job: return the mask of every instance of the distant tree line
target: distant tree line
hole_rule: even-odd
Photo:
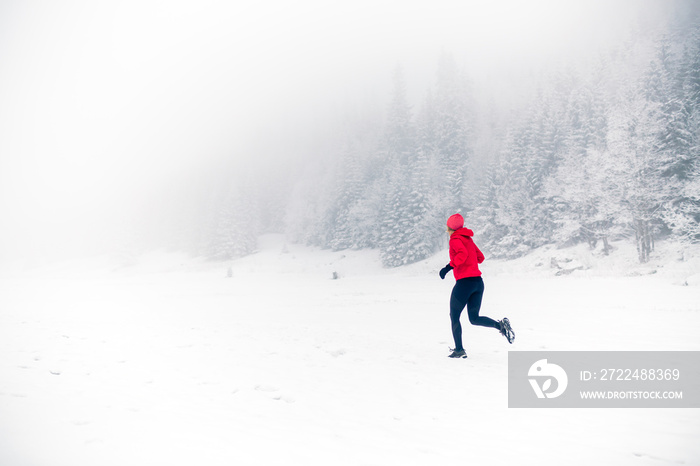
[[[400,68],[395,72],[393,90],[385,115],[369,114],[348,118],[322,151],[322,156],[299,177],[302,181],[279,197],[276,206],[261,209],[255,189],[240,189],[210,203],[211,211],[199,240],[210,257],[228,258],[246,254],[255,249],[255,236],[261,229],[261,211],[285,212],[283,226],[291,240],[334,250],[377,248],[386,267],[395,267],[426,259],[445,245],[444,220],[452,213],[461,212],[479,236],[479,243],[492,257],[515,258],[543,245],[585,243],[609,253],[612,241],[627,238],[635,242],[641,263],[649,260],[656,238],[672,237],[685,242],[700,242],[700,28],[697,23],[680,25],[670,35],[653,39],[646,48],[632,42],[627,47],[600,57],[594,65],[551,73],[537,82],[535,95],[516,109],[493,107],[477,96],[465,73],[448,55],[440,58],[436,81],[417,111],[409,105],[406,82]]]

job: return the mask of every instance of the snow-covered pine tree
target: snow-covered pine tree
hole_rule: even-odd
[[[442,222],[438,219],[431,195],[432,191],[430,183],[429,164],[426,154],[419,151],[409,165],[409,189],[407,201],[407,213],[411,221],[406,239],[406,263],[413,263],[427,258],[435,252],[439,244],[439,239],[442,232],[440,226]]]
[[[619,182],[619,196],[628,221],[635,234],[638,256],[641,263],[647,262],[654,247],[655,230],[661,223],[662,209],[672,197],[674,189],[663,176],[669,164],[664,154],[659,150],[661,137],[665,128],[661,115],[660,104],[648,99],[641,85],[632,84],[627,91],[612,108],[609,117],[609,128],[607,144],[614,164],[610,171]]]
[[[410,180],[409,171],[412,160],[416,157],[416,146],[415,127],[412,122],[411,109],[407,99],[406,85],[400,68],[397,68],[394,75],[394,87],[393,96],[389,107],[385,131],[383,151],[386,161],[386,166],[384,179],[385,197],[384,209],[381,214],[381,223],[379,239],[380,256],[384,265],[390,267],[394,267],[406,264],[408,260],[409,237],[411,226],[417,219],[411,217],[409,198],[411,191],[409,184]]]
[[[208,238],[207,249],[207,257],[216,260],[227,260],[244,256],[254,252],[257,246],[257,239],[260,229],[259,207],[256,201],[258,196],[251,185],[232,187],[216,204],[215,213]]]
[[[317,162],[306,165],[298,178],[303,181],[295,184],[288,195],[286,201],[286,212],[284,218],[285,232],[291,241],[303,244],[324,247],[330,242],[329,235],[333,228],[333,218],[326,214],[332,209],[334,185],[335,178],[329,175],[330,170],[327,165],[322,165]]]
[[[239,190],[233,200],[232,205],[235,213],[232,224],[232,237],[234,241],[231,251],[231,258],[242,257],[251,254],[257,249],[258,239],[261,221],[260,214],[260,207],[258,203],[258,195],[256,190],[249,184]]]
[[[584,240],[594,249],[598,241],[602,241],[604,254],[608,254],[610,250],[609,240],[623,234],[622,225],[618,222],[623,216],[619,197],[618,180],[611,176],[611,161],[610,154],[591,147],[584,153],[568,154],[561,163],[554,174],[546,183],[547,193],[555,193],[551,196],[556,202],[557,207],[554,218],[558,225],[555,238],[562,243]]]
[[[353,244],[353,248],[359,249],[368,248],[377,248],[379,244],[381,223],[380,215],[383,210],[384,200],[384,192],[385,186],[381,178],[366,177],[366,185],[361,198],[356,201],[350,208],[347,214],[348,220],[348,225]]]
[[[380,143],[381,131],[379,121],[366,117],[359,120],[351,138],[354,156],[353,166],[346,171],[346,183],[353,186],[351,190],[353,199],[345,213],[346,221],[346,227],[350,241],[350,247],[356,249],[377,247],[378,243],[380,224],[379,215],[382,208],[382,195],[383,189],[381,180],[386,161],[382,159],[378,149]]]
[[[494,158],[483,171],[482,183],[475,199],[477,206],[472,213],[473,220],[480,228],[481,247],[486,252],[492,252],[491,249],[496,240],[504,236],[504,233],[498,230],[500,226],[496,220],[496,214],[498,210],[497,198],[498,190],[502,183],[499,177],[500,169],[501,168],[499,159]]]
[[[694,137],[691,126],[691,109],[683,93],[683,77],[688,71],[675,65],[668,41],[664,38],[659,45],[656,58],[650,65],[645,88],[646,99],[659,105],[658,116],[662,128],[659,137],[659,152],[667,166],[664,170],[663,177],[685,180],[692,163],[692,149]]]
[[[535,248],[551,242],[553,237],[556,226],[552,220],[552,214],[554,210],[553,202],[544,192],[544,182],[557,167],[565,150],[566,135],[570,130],[566,125],[564,114],[565,91],[558,99],[546,99],[540,113],[536,115],[537,120],[533,122],[535,130],[526,161],[526,172],[529,195],[532,200],[531,210],[526,220],[527,229],[531,229],[529,245]]]
[[[448,55],[443,55],[440,59],[438,66],[437,82],[433,102],[430,110],[432,114],[430,121],[434,127],[425,131],[435,139],[431,142],[423,141],[432,148],[441,168],[442,174],[440,181],[441,192],[439,198],[441,202],[436,207],[441,217],[446,217],[459,211],[466,215],[466,209],[471,206],[464,205],[465,175],[470,168],[470,163],[472,156],[472,150],[469,144],[472,126],[469,113],[470,109],[468,92],[466,86],[466,79],[459,70],[453,58]]]
[[[226,260],[230,259],[234,256],[233,252],[235,245],[235,240],[233,230],[233,218],[234,212],[230,205],[221,202],[217,209],[213,232],[210,233],[207,254],[208,258],[216,260]]]
[[[377,211],[381,203],[377,202],[376,181],[383,171],[383,164],[377,150],[380,131],[378,114],[371,108],[358,109],[347,111],[326,134],[323,145],[317,149],[318,153],[314,161],[306,166],[305,172],[300,178],[301,182],[295,185],[288,200],[289,205],[286,217],[286,231],[292,239],[311,245],[338,250],[350,248],[376,247],[378,234]]]
[[[563,133],[561,111],[543,94],[537,98],[525,116],[512,126],[500,157],[499,166],[492,175],[492,179],[498,181],[498,185],[493,188],[494,224],[490,229],[490,237],[492,252],[501,257],[517,257],[536,247],[551,242],[555,226],[551,219],[555,204],[547,197],[543,188],[545,180],[556,166],[561,156],[563,141]]]
[[[683,243],[695,243],[700,242],[700,159],[696,159],[693,167],[689,172],[689,177],[683,186],[681,194],[683,200],[676,204],[664,214],[664,220]]]
[[[678,134],[674,144],[679,153],[674,164],[674,172],[683,186],[664,213],[664,221],[683,242],[693,242],[700,241],[700,174],[700,26],[696,25],[683,35],[687,38],[683,54],[677,68],[676,89],[680,103],[670,125],[675,131],[669,131],[670,134]]]
[[[577,88],[571,93],[566,114],[567,139],[562,159],[554,173],[545,180],[545,195],[554,201],[554,207],[551,216],[557,227],[554,237],[559,243],[586,241],[592,249],[599,240],[603,241],[605,254],[610,251],[609,238],[616,234],[615,219],[619,210],[616,202],[608,202],[607,194],[612,181],[606,175],[608,160],[604,153],[606,131],[604,109],[601,93],[597,87],[597,81],[594,80]]]
[[[407,239],[408,235],[409,221],[406,199],[408,198],[406,172],[394,158],[387,169],[384,184],[385,199],[380,219],[380,230],[379,247],[382,263],[387,267],[398,267],[407,263],[408,244]]]
[[[330,247],[334,250],[340,250],[357,247],[359,232],[355,230],[354,221],[350,216],[350,211],[360,199],[364,188],[362,169],[360,163],[357,145],[355,141],[349,140],[345,147],[337,183],[334,205],[336,216],[333,228],[333,235],[330,241]]]
[[[526,253],[530,248],[529,242],[533,231],[528,229],[527,224],[531,225],[532,220],[531,215],[533,205],[526,167],[527,148],[528,144],[527,128],[524,124],[509,134],[497,167],[492,173],[492,179],[496,181],[493,187],[493,196],[491,202],[493,207],[492,220],[489,230],[489,248],[495,257],[512,258],[518,257]]]

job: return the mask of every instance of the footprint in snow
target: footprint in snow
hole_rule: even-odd
[[[344,348],[333,350],[328,352],[330,355],[337,358],[338,357],[345,355],[347,352]]]
[[[255,388],[256,391],[267,392],[274,392],[279,390],[275,387],[271,385],[256,385]]]
[[[280,391],[276,387],[269,385],[257,385],[255,388],[256,391],[262,392],[267,394],[270,399],[277,401],[284,401],[287,403],[294,403],[295,399],[291,397],[277,393]]]

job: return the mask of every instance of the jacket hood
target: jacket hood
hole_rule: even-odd
[[[473,237],[474,235],[473,231],[471,229],[465,228],[460,228],[453,233],[452,236]]]

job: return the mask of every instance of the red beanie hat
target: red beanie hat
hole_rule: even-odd
[[[459,214],[455,214],[451,216],[450,216],[447,221],[447,227],[451,230],[455,231],[461,228],[463,228],[464,224],[464,220],[462,216]]]

